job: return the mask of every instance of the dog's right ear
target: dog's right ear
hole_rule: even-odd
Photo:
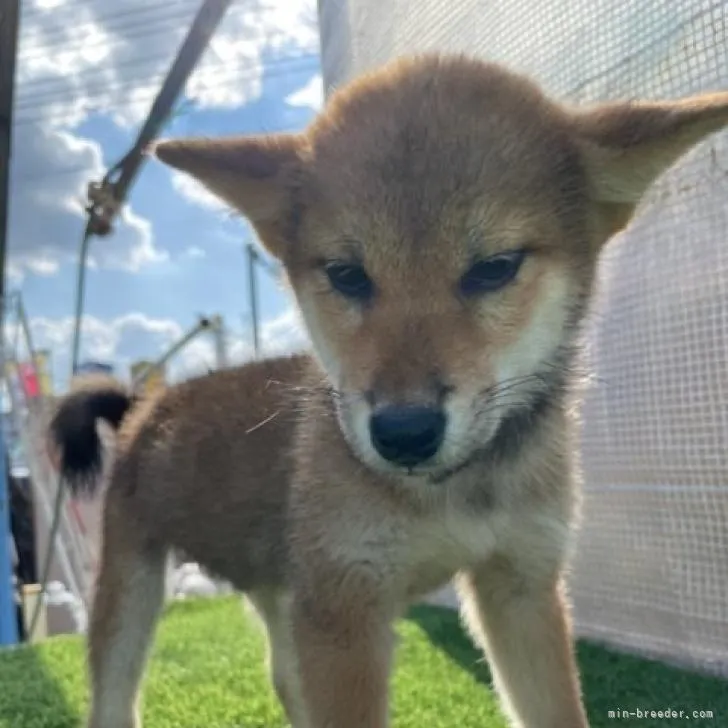
[[[162,141],[153,146],[152,152],[162,162],[194,177],[220,199],[243,214],[253,225],[261,241],[272,254],[279,258],[284,254],[289,232],[288,222],[294,210],[294,190],[299,181],[302,164],[303,137],[296,134],[278,134],[274,135],[220,138],[216,139],[193,138]]]

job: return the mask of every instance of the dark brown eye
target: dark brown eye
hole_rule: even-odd
[[[350,299],[360,301],[368,301],[374,293],[374,284],[362,265],[351,263],[330,263],[325,266],[325,271],[331,285],[337,292]]]
[[[519,250],[498,254],[474,263],[462,277],[459,284],[461,293],[466,296],[473,296],[499,290],[511,282],[516,276],[522,264],[526,254],[524,250]]]

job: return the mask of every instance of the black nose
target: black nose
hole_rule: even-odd
[[[372,442],[378,453],[385,459],[398,465],[412,467],[434,456],[442,442],[446,423],[445,416],[441,410],[425,406],[389,406],[373,414],[370,420],[370,431]]]

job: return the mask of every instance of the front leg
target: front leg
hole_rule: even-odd
[[[474,637],[484,650],[488,658],[496,690],[513,725],[519,728],[588,728],[588,721],[582,704],[578,672],[574,657],[568,608],[560,578],[533,578],[528,572],[504,558],[497,557],[479,569],[463,575],[460,581],[460,589],[466,621]]]
[[[327,599],[327,590],[296,595],[292,611],[293,634],[303,700],[308,720],[306,728],[386,728],[388,721],[388,686],[394,639],[389,614],[371,603],[371,596],[356,589],[348,591],[343,578],[337,599]]]

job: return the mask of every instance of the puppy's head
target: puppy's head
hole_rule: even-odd
[[[669,103],[611,105],[588,111],[569,110],[549,100],[528,81],[497,66],[461,57],[426,56],[402,60],[361,78],[335,94],[315,122],[302,134],[210,140],[168,140],[155,147],[159,159],[192,175],[250,219],[264,245],[283,262],[317,354],[337,392],[342,430],[360,459],[382,472],[444,474],[455,470],[488,445],[518,417],[529,417],[560,392],[573,333],[588,300],[600,247],[627,223],[649,184],[691,146],[728,122],[728,93]]]

